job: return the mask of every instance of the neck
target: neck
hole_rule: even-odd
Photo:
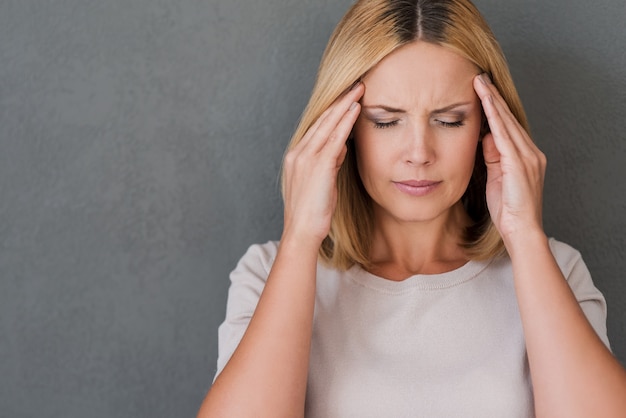
[[[376,221],[373,233],[371,256],[372,265],[370,269],[372,273],[390,280],[402,280],[416,274],[435,274],[454,270],[469,261],[461,245],[464,228],[471,222],[460,201],[444,214],[433,220],[414,222],[405,222],[389,217],[376,216]]]

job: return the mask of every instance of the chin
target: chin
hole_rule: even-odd
[[[420,223],[432,221],[448,214],[451,208],[439,208],[439,209],[423,207],[427,205],[420,205],[420,207],[402,208],[395,208],[395,210],[390,210],[383,208],[378,212],[380,214],[379,219],[382,217],[387,217],[392,219],[398,223]]]
[[[456,209],[463,208],[459,200],[448,203],[440,200],[434,201],[427,201],[415,202],[416,201],[408,202],[404,201],[398,202],[390,202],[390,204],[382,205],[375,203],[375,214],[378,219],[391,219],[398,223],[423,223],[452,216]]]

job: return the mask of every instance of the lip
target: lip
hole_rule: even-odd
[[[402,192],[414,196],[419,197],[424,196],[434,191],[441,183],[441,181],[425,180],[404,180],[400,181],[393,181],[394,186]]]

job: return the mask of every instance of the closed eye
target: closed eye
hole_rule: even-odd
[[[464,125],[464,122],[461,120],[453,122],[449,122],[440,120],[436,120],[436,123],[446,128],[453,128],[460,127]]]
[[[394,126],[398,124],[399,121],[397,120],[393,120],[395,121],[385,122],[380,122],[374,121],[374,124],[375,128],[382,129],[389,128]]]

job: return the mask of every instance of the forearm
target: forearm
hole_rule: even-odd
[[[197,417],[246,417],[251,416],[294,417],[303,415],[315,296],[315,280],[317,261],[317,247],[294,240],[283,239],[268,279],[253,316],[239,345],[226,366],[214,383]]]
[[[524,329],[538,417],[613,417],[622,416],[626,410],[626,375],[625,371],[600,340],[586,318],[552,254],[546,237],[542,232],[526,233],[523,238],[505,241],[512,259],[518,303]]]

